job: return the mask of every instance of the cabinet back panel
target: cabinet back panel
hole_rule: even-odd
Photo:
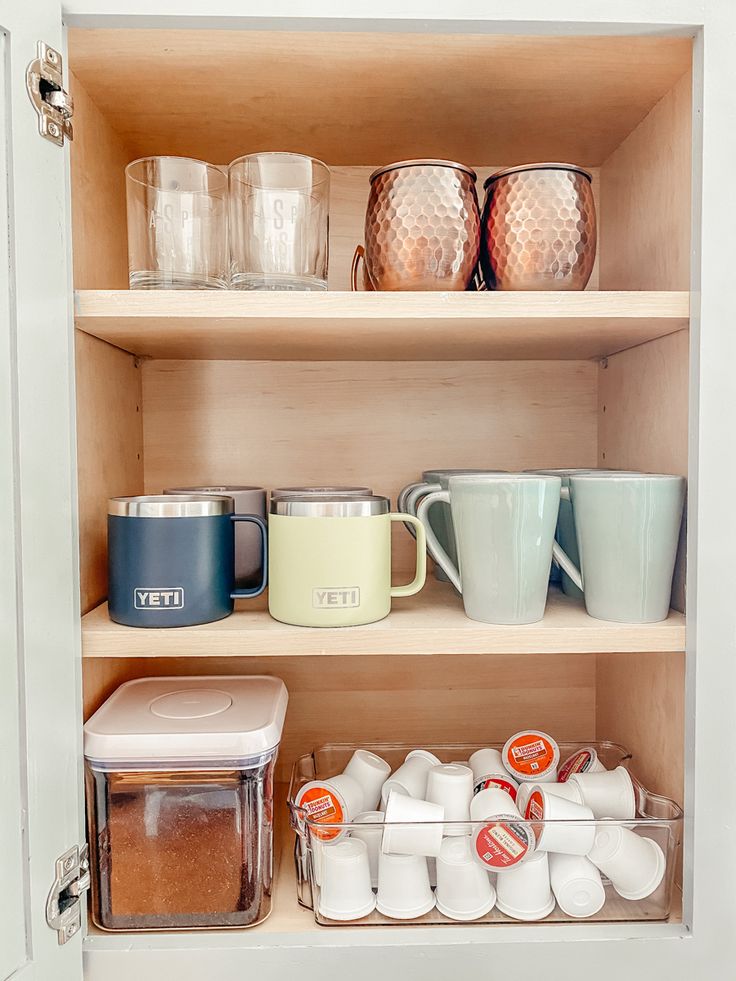
[[[595,734],[595,658],[584,655],[462,655],[410,656],[400,657],[330,657],[328,666],[308,658],[161,658],[85,659],[83,666],[85,719],[123,682],[141,677],[216,674],[267,674],[281,677],[289,690],[290,699],[278,766],[278,779],[287,780],[294,758],[326,742],[460,742],[478,743],[502,741],[522,727],[538,727],[555,734],[558,739],[588,740]]]
[[[213,483],[258,484],[269,488],[297,484],[367,484],[394,501],[399,490],[431,467],[469,467],[514,470],[537,467],[594,466],[597,456],[597,366],[591,362],[327,362],[323,363],[152,361],[143,364],[145,493],[160,493],[164,487]],[[411,537],[399,531],[394,536],[401,568],[411,567],[413,550]]]

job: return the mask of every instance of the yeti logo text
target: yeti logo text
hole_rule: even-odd
[[[357,587],[337,588],[317,588],[313,589],[313,608],[320,609],[335,609],[356,608],[360,606],[360,589]]]
[[[184,590],[180,588],[169,588],[147,589],[135,588],[134,593],[134,608],[141,610],[178,610],[184,608]]]

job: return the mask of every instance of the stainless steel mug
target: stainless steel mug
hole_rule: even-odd
[[[116,622],[137,627],[178,627],[210,622],[224,618],[233,611],[233,599],[257,596],[265,589],[267,577],[266,524],[259,516],[234,514],[233,498],[224,496],[162,495],[111,499],[108,504],[108,532],[109,616]],[[234,522],[248,522],[257,526],[261,536],[261,581],[252,589],[234,589]]]
[[[262,556],[261,537],[259,529],[250,523],[244,522],[235,524],[235,583],[238,588],[249,588],[254,586],[262,579]],[[257,515],[265,522],[267,517],[267,493],[264,488],[252,486],[232,485],[173,488],[163,490],[165,495],[186,495],[227,496],[233,499],[235,513]]]
[[[411,596],[423,588],[426,572],[426,545],[423,528],[417,518],[390,513],[388,498],[378,496],[351,497],[335,495],[330,497],[305,496],[271,499],[269,522],[269,552],[272,571],[269,586],[269,611],[276,620],[292,624],[317,627],[346,626],[369,623],[384,618],[390,611],[392,598]],[[408,585],[391,586],[391,524],[396,521],[412,521],[417,529],[415,578]]]

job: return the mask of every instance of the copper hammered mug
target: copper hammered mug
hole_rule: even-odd
[[[536,163],[498,171],[485,181],[486,196],[482,216],[482,240],[480,263],[486,287],[490,290],[584,290],[592,273],[596,252],[596,214],[590,174],[577,166],[561,163]]]
[[[426,159],[402,161],[378,169],[369,177],[371,185],[365,220],[365,249],[359,244],[354,255],[351,273],[352,289],[358,290],[358,270],[360,259],[364,259],[363,285],[366,290],[399,290],[460,291],[469,288],[477,265],[480,247],[480,215],[475,185],[476,173],[468,167],[451,161]]]

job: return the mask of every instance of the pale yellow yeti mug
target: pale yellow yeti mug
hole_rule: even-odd
[[[334,627],[358,625],[380,620],[389,615],[392,597],[408,597],[420,591],[426,578],[426,544],[423,524],[410,515],[389,513],[389,501],[386,497],[368,495],[350,497],[337,495],[316,497],[306,496],[271,500],[269,523],[269,612],[276,620],[295,625],[318,627]],[[416,529],[416,575],[412,582],[399,586],[391,586],[391,522],[411,523]]]

